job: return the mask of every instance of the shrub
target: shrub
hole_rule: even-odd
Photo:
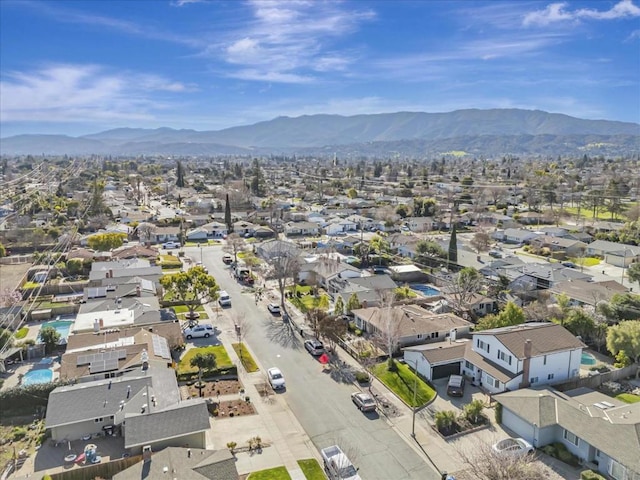
[[[591,470],[586,470],[581,472],[580,476],[581,480],[606,480],[606,477],[603,476]]]
[[[235,449],[237,446],[237,442],[235,442],[231,441],[233,442],[228,442],[226,445],[228,449],[229,449],[232,454],[234,453]]]
[[[370,377],[368,373],[367,372],[358,371],[355,375],[356,381],[360,383],[367,383],[370,381]]]
[[[15,334],[15,339],[19,340],[24,338],[28,334],[29,328],[27,327],[21,327]]]
[[[495,419],[497,424],[502,424],[502,405],[499,403],[497,403],[495,409]]]
[[[14,441],[17,441],[22,439],[26,437],[27,433],[27,429],[20,427],[15,427],[12,431],[12,437]]]

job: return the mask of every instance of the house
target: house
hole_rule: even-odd
[[[567,281],[580,280],[588,281],[592,279],[591,275],[579,271],[575,269],[565,267],[559,263],[524,263],[522,264],[505,265],[495,270],[500,274],[504,276],[514,283],[533,285],[535,289],[547,289],[558,283]],[[518,290],[520,285],[514,285]]]
[[[632,263],[640,261],[640,246],[636,246],[601,240],[597,240],[587,245],[586,254],[589,256],[598,256],[604,259],[605,262],[612,265],[626,268]]]
[[[432,351],[425,356],[424,351],[413,349],[405,349],[404,356],[407,362],[416,365],[418,371],[431,381],[435,371],[463,374],[490,393],[496,393],[536,385],[548,384],[576,377],[579,373],[583,343],[562,326],[551,323],[532,323],[474,332],[471,341],[464,341],[464,353],[461,360],[459,341],[441,347],[442,351],[436,355],[438,361],[434,364],[430,364]],[[435,366],[441,367],[434,371]]]
[[[427,232],[435,229],[437,224],[432,217],[410,217],[405,219],[405,223],[408,228],[413,232]]]
[[[310,285],[317,285],[327,289],[331,293],[330,286],[331,280],[337,277],[344,279],[361,277],[361,270],[346,263],[341,261],[339,257],[331,257],[327,255],[323,255],[319,257],[311,257],[306,259],[300,266],[298,274],[298,282]]]
[[[534,212],[524,212],[519,214],[518,219],[521,224],[531,225],[538,224],[547,223],[544,213]]]
[[[176,226],[169,226],[165,227],[155,227],[155,229],[150,235],[150,241],[153,243],[162,243],[171,241],[178,242],[180,233],[180,227]]]
[[[351,220],[347,219],[333,218],[325,225],[326,235],[343,235],[349,232],[353,232],[357,231],[357,224]]]
[[[206,442],[205,433],[209,428],[209,415],[204,399],[181,400],[174,370],[163,367],[150,367],[145,371],[138,371],[118,377],[54,388],[49,397],[45,425],[54,440],[77,440],[88,435],[103,434],[107,428],[124,436],[125,446],[131,454],[138,454],[144,445],[151,445],[154,449],[187,444],[196,448],[204,448]]]
[[[465,320],[453,314],[435,314],[417,305],[398,305],[390,308],[382,307],[370,307],[353,310],[354,320],[358,328],[369,334],[386,338],[388,336],[394,338],[398,348],[403,348],[412,345],[421,345],[426,343],[441,342],[451,335],[456,336],[468,335],[472,324]]]
[[[208,238],[209,234],[207,228],[203,227],[197,227],[197,228],[190,230],[186,232],[186,240],[192,242],[206,242]]]
[[[171,467],[170,478],[175,478],[195,480],[238,480],[239,476],[236,466],[236,459],[228,449],[216,450],[209,450],[194,448],[168,447],[158,452],[153,452],[148,460],[143,460],[124,470],[112,476],[112,480],[138,480],[142,478],[161,479],[168,476],[168,467]]]
[[[599,392],[586,388],[580,388],[563,392],[556,391],[548,387],[522,389],[495,395],[495,399],[502,407],[502,425],[529,442],[536,448],[556,442],[562,443],[569,451],[580,459],[581,465],[617,480],[640,480],[640,403],[628,404]]]
[[[492,235],[494,239],[507,243],[514,244],[522,244],[527,243],[538,236],[539,234],[529,230],[517,228],[508,228],[503,231],[497,231]]]
[[[244,221],[238,221],[233,224],[233,232],[241,236],[249,235],[253,235],[257,227],[258,226],[252,223]]]
[[[591,306],[595,307],[599,302],[604,301],[609,302],[614,295],[627,292],[630,290],[614,280],[598,282],[589,282],[582,280],[574,280],[570,281],[560,282],[552,286],[549,291],[555,296],[564,295],[568,297],[572,306]]]
[[[320,229],[317,223],[311,222],[287,222],[284,227],[284,232],[286,236],[316,236],[320,234]]]
[[[224,223],[213,221],[201,226],[206,229],[208,233],[208,237],[213,238],[221,238],[225,237],[228,233],[227,227]]]
[[[587,244],[581,241],[572,239],[547,235],[541,235],[530,240],[530,244],[538,248],[548,248],[553,252],[564,252],[567,257],[575,257],[582,256],[586,250]]]
[[[272,240],[261,243],[256,247],[256,255],[262,259],[269,263],[274,259],[281,256],[292,257],[297,257],[302,254],[302,250],[293,243],[288,241],[278,240]]]

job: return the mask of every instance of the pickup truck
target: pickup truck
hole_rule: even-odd
[[[343,451],[336,445],[334,445],[321,450],[321,455],[323,460],[325,472],[330,480],[361,480],[361,478],[358,474],[358,469],[356,469]]]

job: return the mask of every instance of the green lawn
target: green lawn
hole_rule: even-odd
[[[172,307],[175,310],[176,314],[183,314],[189,311],[189,309],[187,305],[179,305]],[[204,306],[200,305],[196,307],[195,311],[200,312],[204,312]]]
[[[193,348],[187,351],[180,361],[178,367],[178,374],[182,374],[197,373],[198,369],[194,367],[191,367],[190,362],[193,357],[198,353],[205,354],[212,353],[216,356],[217,368],[222,369],[231,367],[233,364],[223,345],[219,345],[217,346],[212,346]]]
[[[206,246],[219,245],[221,242],[217,240],[208,239],[207,242],[185,242],[184,246],[187,247],[196,247],[201,246],[205,247]]]
[[[611,213],[603,209],[598,209],[597,216],[596,218],[600,220],[611,220]],[[593,219],[593,209],[583,207],[580,209],[580,213],[581,217],[588,219]],[[572,215],[577,215],[578,211],[578,207],[570,207],[564,206],[564,213]]]
[[[304,460],[298,460],[298,464],[302,470],[307,480],[325,480],[326,478],[322,468],[316,459],[306,459]]]
[[[626,403],[639,403],[640,401],[640,396],[628,393],[623,393],[615,396],[615,398],[622,401]]]
[[[181,260],[177,257],[172,255],[159,255],[159,260],[158,264],[164,269],[173,268],[181,268],[182,264]]]
[[[234,350],[240,359],[243,366],[248,373],[251,373],[260,370],[249,352],[243,344],[237,343],[233,343],[232,346]]]
[[[582,265],[586,267],[590,267],[598,265],[602,261],[598,258],[594,257],[586,257],[582,258],[572,257],[568,259],[577,265]]]
[[[388,371],[388,364],[386,361],[374,366],[373,371],[374,375],[401,398],[410,406],[415,407],[423,405],[432,399],[435,395],[435,391],[413,373],[407,365],[396,362],[398,369],[397,373]],[[414,389],[417,382],[417,390],[415,393],[416,400],[414,404]]]
[[[248,480],[292,480],[285,466],[280,467],[273,468],[271,469],[263,470],[251,473],[247,479]]]
[[[17,340],[25,338],[28,333],[29,329],[27,326],[20,328],[15,334],[15,339],[17,339]]]

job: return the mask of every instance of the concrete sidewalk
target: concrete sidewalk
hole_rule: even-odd
[[[230,418],[214,418],[210,420],[211,428],[207,433],[207,447],[215,449],[227,448],[227,442],[237,442],[236,465],[239,473],[243,474],[284,465],[293,480],[306,480],[297,460],[314,458],[322,463],[318,452],[295,416],[289,409],[280,395],[272,393],[263,397],[260,393],[267,382],[266,371],[245,343],[243,347],[249,351],[260,368],[259,372],[247,373],[243,368],[239,358],[231,345],[236,342],[235,330],[232,320],[225,314],[218,316],[218,327],[221,332],[217,337],[225,347],[231,359],[238,367],[238,376],[258,415]],[[248,439],[259,436],[265,446],[260,452],[247,452]],[[208,304],[204,306],[211,318],[215,318]]]

